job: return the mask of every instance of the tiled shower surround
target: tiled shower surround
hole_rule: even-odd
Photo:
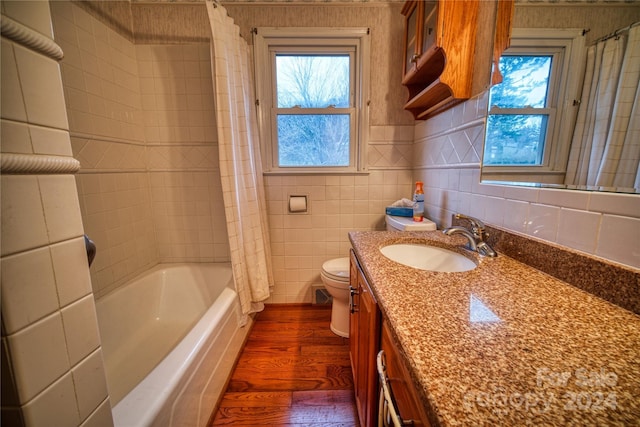
[[[74,155],[81,163],[81,170],[77,177],[81,208],[86,233],[97,243],[98,254],[91,270],[94,291],[98,297],[159,262],[203,262],[228,261],[228,247],[222,205],[222,196],[218,171],[209,45],[204,43],[173,45],[136,45],[77,5],[66,2],[54,2],[52,6],[54,25],[58,42],[67,54],[61,63]]]

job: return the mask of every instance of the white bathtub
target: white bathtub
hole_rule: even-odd
[[[230,265],[221,263],[203,264],[160,264],[119,288],[96,301],[96,305],[109,393],[116,427],[179,426],[205,426],[224,388],[249,327],[240,328],[238,323],[240,310],[237,295],[234,290]]]

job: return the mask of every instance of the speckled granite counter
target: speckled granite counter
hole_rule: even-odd
[[[402,233],[376,231],[349,233],[350,240],[384,316],[388,319],[396,339],[409,364],[414,382],[432,416],[441,425],[640,425],[640,316],[623,309],[501,254],[495,259],[483,258],[461,248],[453,249],[474,260],[479,266],[472,271],[458,273],[442,273],[418,270],[395,263],[382,255],[378,248],[397,242],[419,242],[450,248],[452,243],[462,246],[467,240],[459,236],[449,237],[439,232]]]

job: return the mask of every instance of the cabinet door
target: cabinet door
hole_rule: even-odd
[[[360,303],[359,300],[359,284],[358,286],[359,267],[353,251],[351,251],[350,258],[350,317],[349,332],[350,340],[349,344],[350,350],[350,359],[354,381],[354,386],[357,382],[357,372],[358,348],[357,344],[358,328],[358,312]]]
[[[378,389],[378,379],[376,365],[376,358],[379,347],[380,325],[380,312],[374,297],[364,275],[352,252],[350,286],[358,291],[352,296],[354,304],[350,319],[350,355],[354,380],[355,398],[361,427],[371,427],[376,425],[377,421]]]
[[[436,48],[436,37],[437,33],[436,29],[438,14],[438,5],[437,1],[427,1],[422,3],[423,12],[421,17],[422,23],[420,27],[421,31],[420,56],[424,55],[427,52]]]
[[[379,347],[380,313],[377,306],[370,289],[363,276],[360,276],[361,280],[360,287],[359,335],[359,364],[363,369],[363,374],[360,380],[359,388],[365,400],[363,414],[366,426],[375,426],[377,422],[378,382],[376,363],[377,352]]]
[[[389,386],[393,395],[397,412],[403,421],[407,422],[411,421],[410,425],[417,426],[430,426],[423,406],[412,381],[408,370],[405,365],[402,355],[396,346],[388,326],[385,321],[382,326],[381,342],[380,345],[385,354],[387,376]]]
[[[403,76],[413,71],[416,65],[417,56],[420,52],[420,48],[418,41],[420,35],[418,25],[420,21],[419,14],[419,2],[415,1],[411,1],[406,4],[402,12],[405,16],[404,52],[404,57]]]

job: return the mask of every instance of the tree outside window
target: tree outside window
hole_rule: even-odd
[[[503,55],[500,60],[499,65],[503,78],[503,82],[491,88],[489,100],[490,110],[487,123],[485,150],[483,161],[484,165],[542,165],[549,114],[549,92],[552,63],[552,56],[542,55]]]

